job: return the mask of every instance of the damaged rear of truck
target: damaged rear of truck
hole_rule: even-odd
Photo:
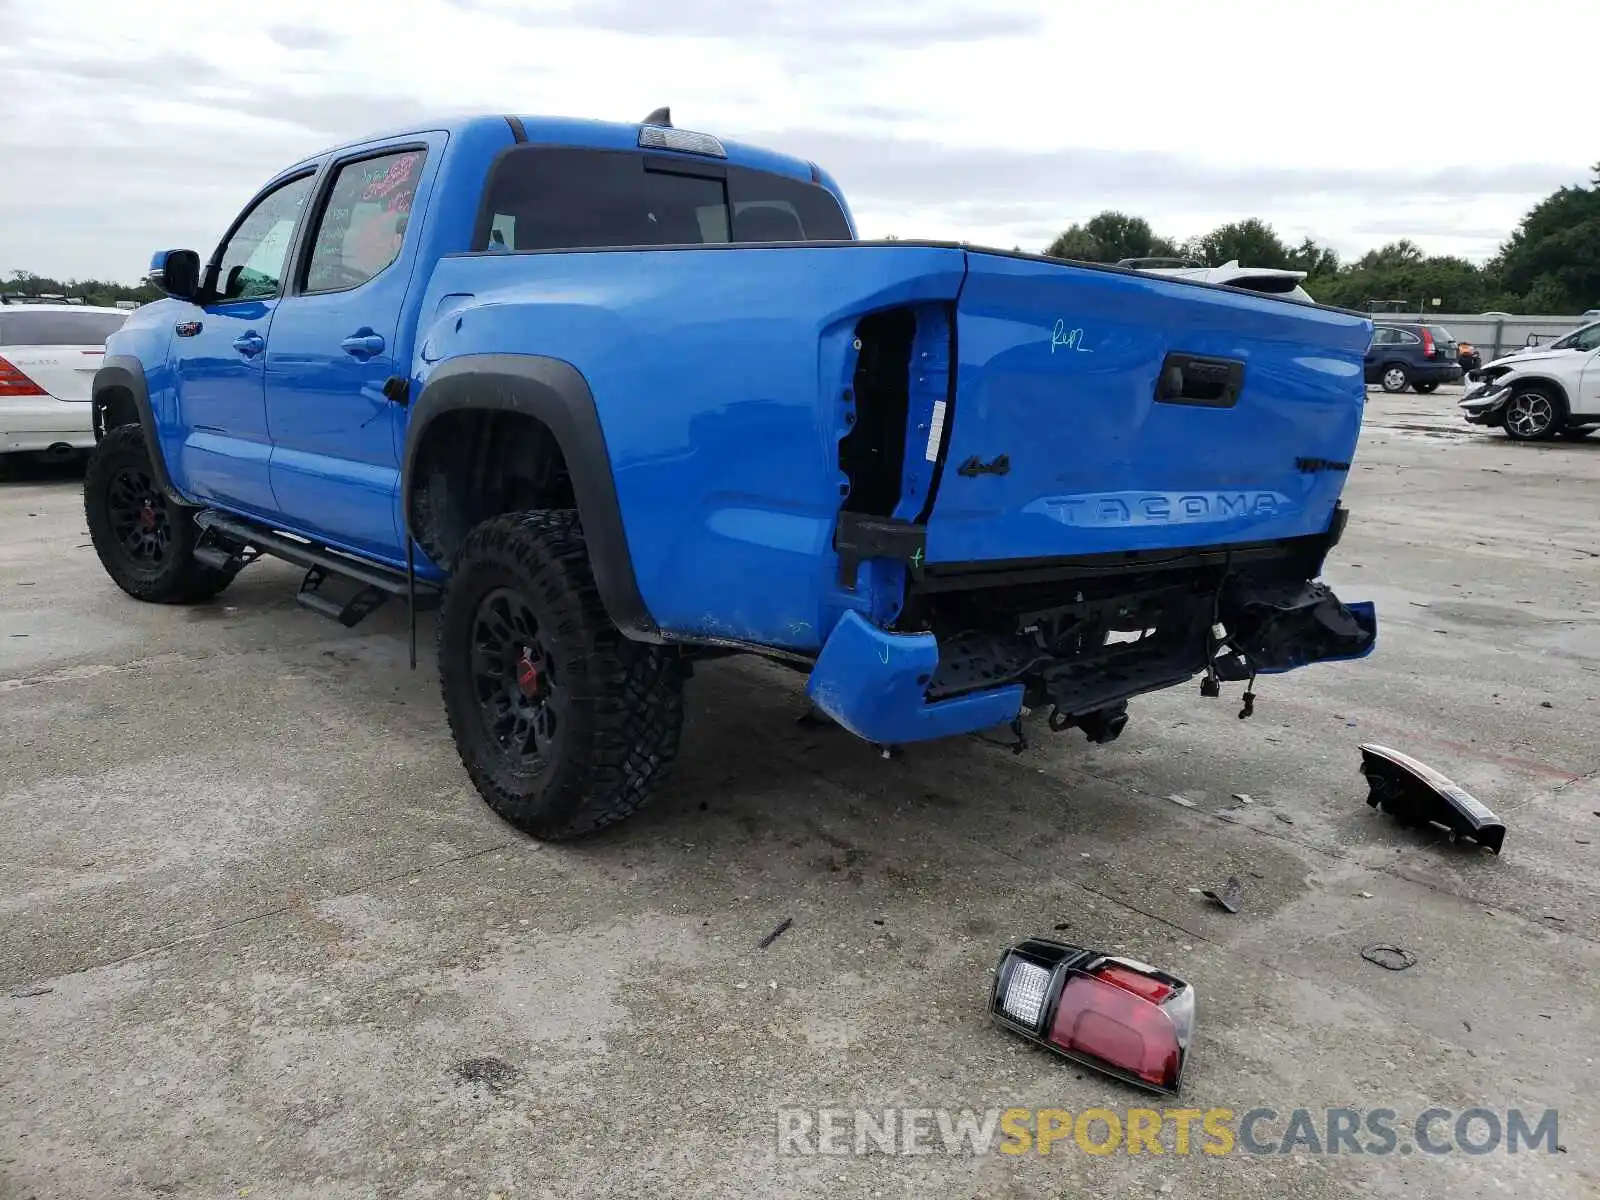
[[[1256,676],[1369,653],[1377,635],[1371,606],[1342,604],[1317,578],[1347,519],[1340,498],[1361,428],[1369,321],[1356,314],[1144,274],[944,244],[848,242],[454,257],[441,263],[423,310],[440,312],[424,356],[461,364],[529,335],[582,379],[604,449],[566,471],[603,470],[616,491],[614,515],[576,495],[606,610],[630,639],[678,647],[684,658],[751,650],[806,671],[810,701],[841,726],[872,742],[891,746],[1008,725],[1034,709],[1100,743],[1121,733],[1131,697],[1199,679],[1202,695],[1242,680],[1248,715]]]
[[[1362,424],[1367,318],[1251,290],[934,242],[860,241],[840,189],[816,164],[672,127],[664,109],[641,125],[482,115],[378,136],[327,151],[281,172],[243,211],[203,268],[195,251],[158,252],[150,276],[169,298],[141,308],[112,340],[94,386],[97,447],[85,475],[85,515],[108,575],[139,600],[189,604],[213,597],[262,554],[305,569],[298,602],[349,627],[395,596],[416,613],[438,606],[438,669],[446,716],[468,777],[494,810],[536,838],[571,839],[622,819],[643,804],[677,752],[685,680],[704,659],[751,652],[801,671],[813,706],[859,737],[888,747],[1011,725],[1021,744],[1025,709],[1101,743],[1122,733],[1130,698],[1197,679],[1203,696],[1242,681],[1247,716],[1256,676],[1369,653],[1377,633],[1371,606],[1343,604],[1317,580],[1346,520],[1339,501]]]

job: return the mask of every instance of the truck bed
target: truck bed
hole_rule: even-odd
[[[907,572],[1011,568],[1096,555],[1290,540],[1326,532],[1357,440],[1364,398],[1360,366],[1369,324],[1357,315],[1214,286],[937,243],[890,242],[459,255],[441,261],[423,304],[422,365],[458,354],[502,352],[515,343],[569,361],[588,382],[600,420],[640,595],[663,632],[814,651],[846,610],[883,623],[904,605]],[[707,600],[721,594],[742,598],[736,612]]]

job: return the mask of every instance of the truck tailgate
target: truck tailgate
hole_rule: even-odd
[[[957,371],[944,465],[927,528],[926,562],[949,565],[1264,541],[1321,532],[1329,523],[1357,442],[1364,404],[1363,362],[1371,323],[1358,315],[1142,275],[971,251],[957,310]]]

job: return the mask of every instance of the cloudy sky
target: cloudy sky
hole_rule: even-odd
[[[431,115],[480,111],[565,114],[631,120],[668,103],[679,125],[768,144],[827,164],[850,196],[864,236],[926,236],[1040,250],[1061,227],[1110,206],[1147,216],[1159,231],[1181,238],[1243,216],[1263,216],[1289,239],[1311,234],[1349,255],[1405,235],[1432,251],[1486,257],[1529,205],[1560,184],[1585,182],[1600,151],[1592,135],[1594,39],[1577,0],[1118,0],[387,0],[0,0],[0,273],[22,268],[51,276],[136,278],[154,248],[189,245],[207,253],[239,207],[274,170],[324,146]]]

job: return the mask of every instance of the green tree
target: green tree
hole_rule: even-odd
[[[1340,268],[1340,260],[1337,252],[1328,247],[1321,246],[1308,236],[1298,247],[1288,253],[1288,261],[1287,266],[1291,269],[1305,271],[1309,278],[1321,278],[1336,275]]]
[[[131,285],[114,281],[91,279],[86,280],[58,279],[23,270],[13,270],[0,283],[0,292],[18,292],[31,295],[42,294],[55,294],[78,299],[89,305],[110,306],[119,300],[133,300],[143,303],[160,298],[160,291],[147,283]]]
[[[1125,258],[1168,257],[1177,255],[1177,248],[1171,240],[1154,234],[1148,220],[1108,209],[1081,224],[1075,223],[1062,232],[1044,251],[1049,256],[1098,263],[1113,263]]]
[[[1364,310],[1374,301],[1400,301],[1404,312],[1442,311],[1467,312],[1482,311],[1493,304],[1498,290],[1479,267],[1467,260],[1451,256],[1427,256],[1413,241],[1401,240],[1370,251],[1335,275],[1319,277],[1314,284],[1308,279],[1307,288],[1319,301]]]
[[[1186,243],[1184,252],[1210,266],[1220,266],[1233,261],[1247,267],[1286,269],[1291,266],[1291,253],[1270,225],[1256,217],[1223,225]]]
[[[1524,296],[1527,309],[1537,312],[1576,312],[1600,305],[1600,162],[1591,167],[1594,177],[1590,186],[1563,187],[1532,208],[1504,244],[1489,269],[1507,291]]]

